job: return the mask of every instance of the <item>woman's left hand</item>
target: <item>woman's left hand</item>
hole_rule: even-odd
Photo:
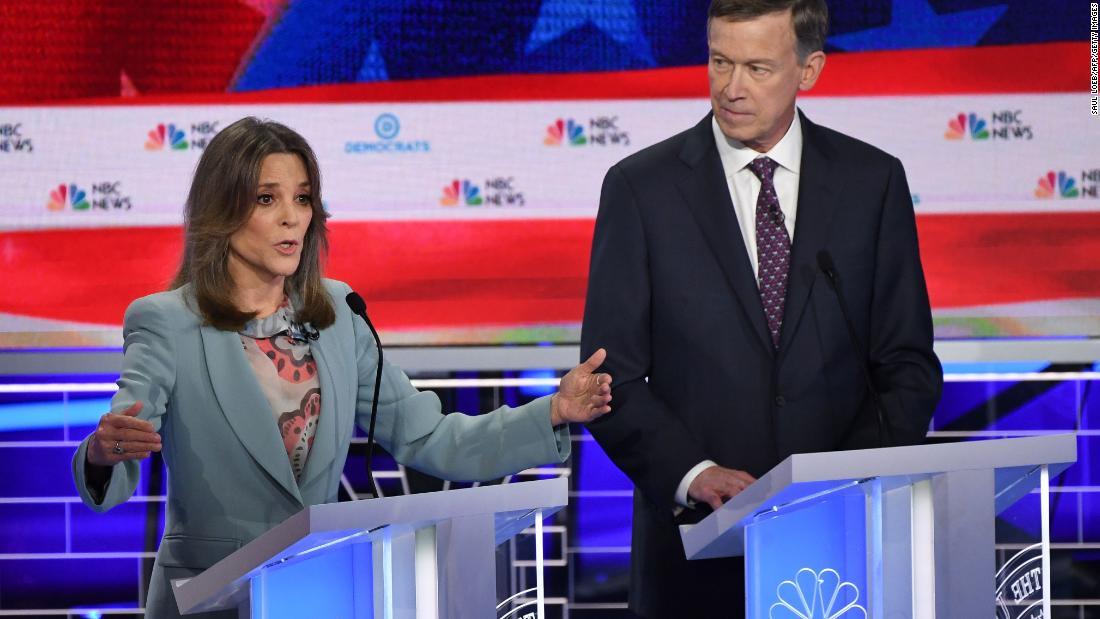
[[[587,423],[611,411],[610,410],[612,376],[606,373],[595,373],[606,357],[606,351],[601,348],[594,353],[585,361],[571,370],[561,379],[558,392],[552,397],[551,412],[551,421],[554,426],[570,422]]]

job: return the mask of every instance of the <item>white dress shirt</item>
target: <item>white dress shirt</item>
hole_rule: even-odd
[[[796,110],[793,121],[784,136],[772,149],[765,153],[758,152],[723,134],[716,120],[712,118],[712,128],[731,199],[753,272],[758,275],[758,261],[756,239],[756,205],[761,186],[761,182],[748,166],[751,161],[765,155],[777,163],[773,181],[789,237],[793,242],[797,209],[797,201],[803,140],[800,120]],[[705,469],[716,465],[713,461],[705,460],[694,467],[684,476],[676,491],[676,503],[691,508],[693,503],[688,496],[688,489],[696,477]]]

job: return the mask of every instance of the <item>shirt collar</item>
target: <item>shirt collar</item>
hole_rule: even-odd
[[[782,167],[795,174],[799,174],[801,159],[803,139],[800,116],[796,110],[792,123],[783,137],[773,148],[766,153],[760,153],[744,145],[738,141],[730,139],[723,134],[716,119],[712,117],[712,129],[723,166],[727,176],[731,176],[744,168],[754,159],[762,155],[767,155]]]
[[[297,294],[292,293],[284,296],[282,303],[278,309],[270,315],[263,318],[255,318],[245,323],[239,334],[255,339],[265,339],[286,333],[291,340],[304,342],[308,339],[316,339],[316,337],[311,337],[311,333],[316,333],[309,323],[301,323],[297,321],[295,306],[300,305]]]

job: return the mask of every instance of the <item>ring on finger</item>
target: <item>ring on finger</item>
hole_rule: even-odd
[[[123,454],[124,452],[120,441],[116,441],[111,451],[115,454]]]

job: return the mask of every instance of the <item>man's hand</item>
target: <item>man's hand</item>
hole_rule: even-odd
[[[688,490],[688,497],[697,502],[707,503],[714,510],[719,509],[725,501],[737,495],[756,480],[750,475],[743,471],[721,467],[716,465],[703,470],[691,483]]]
[[[136,417],[143,405],[140,400],[118,414],[108,413],[102,416],[89,444],[86,454],[88,463],[97,466],[112,466],[122,461],[149,458],[152,452],[160,452],[162,447],[160,435],[155,432],[151,423]]]
[[[551,406],[551,422],[553,426],[571,422],[586,423],[610,411],[612,377],[605,373],[593,373],[606,359],[606,351],[601,348],[593,353],[588,359],[568,372],[561,380],[558,393],[553,396]]]

